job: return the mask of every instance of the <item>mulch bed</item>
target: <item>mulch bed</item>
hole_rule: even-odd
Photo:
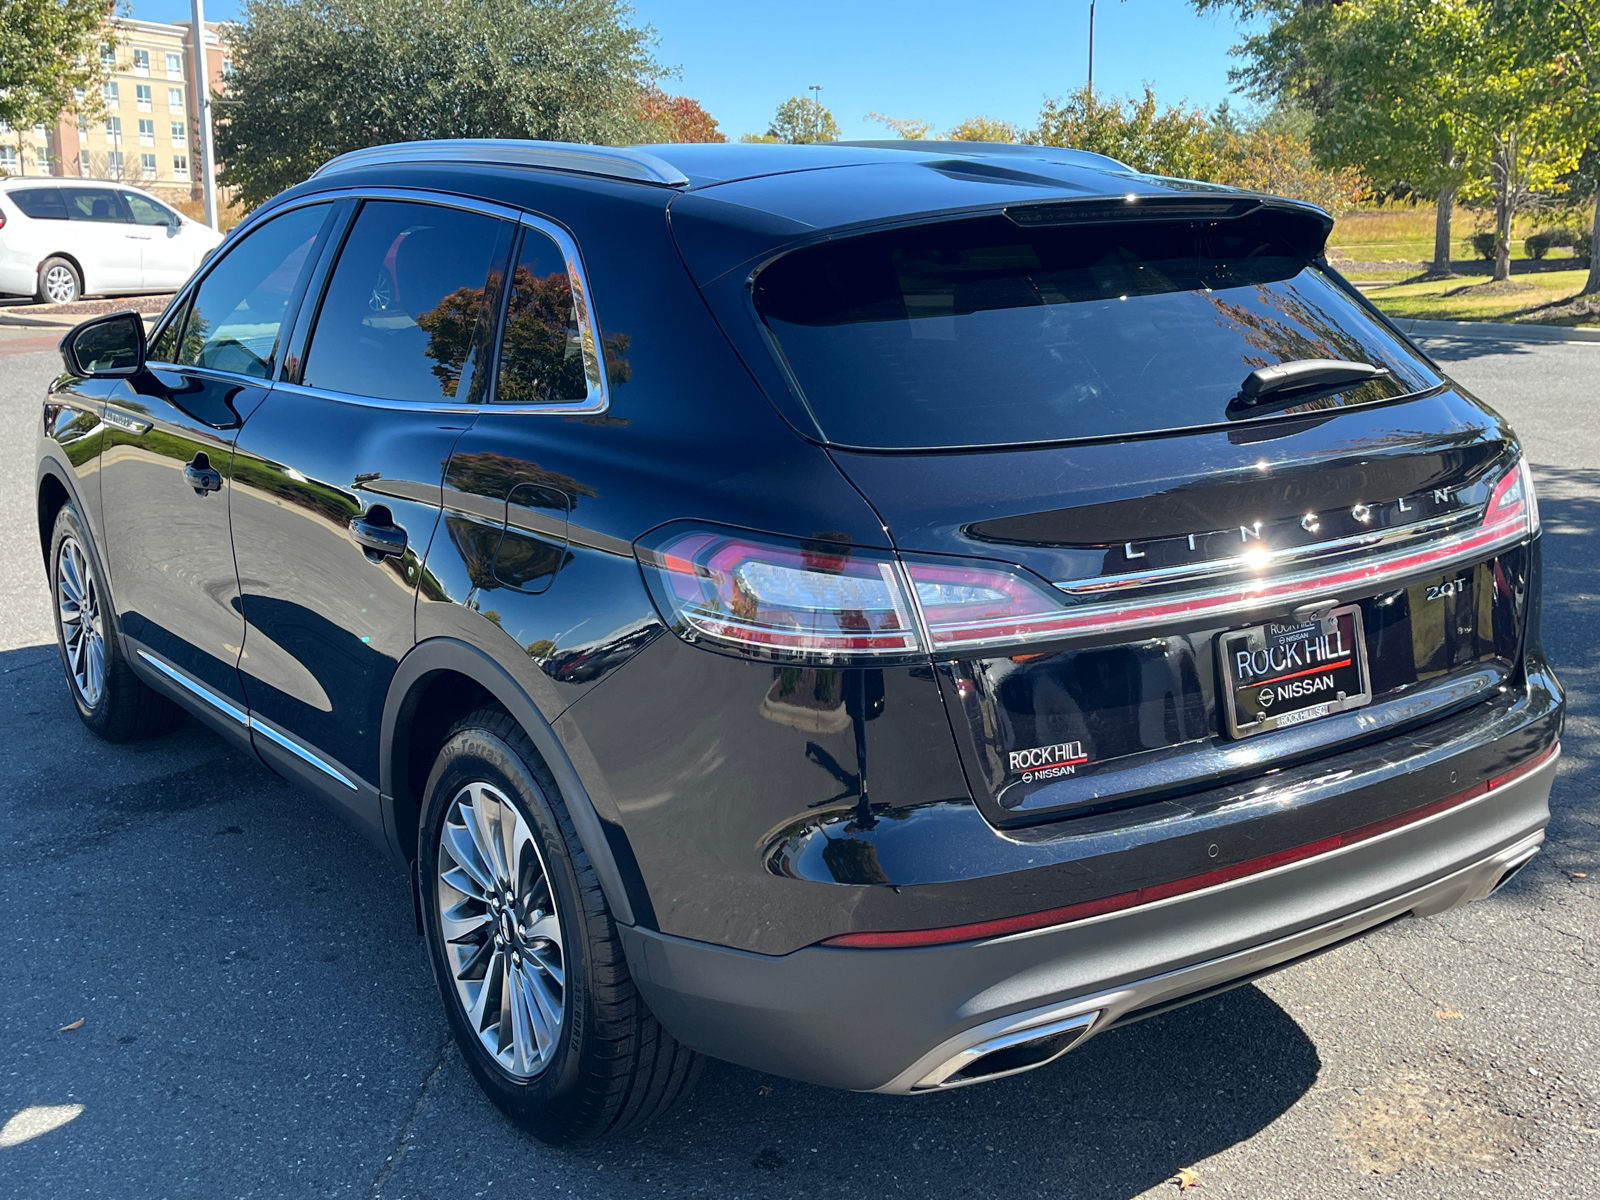
[[[85,300],[63,305],[28,303],[9,306],[4,310],[22,316],[37,316],[88,317],[111,312],[132,310],[144,314],[158,314],[163,311],[172,298],[172,294],[163,294],[118,298]]]

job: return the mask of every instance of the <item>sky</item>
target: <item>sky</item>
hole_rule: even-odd
[[[1089,0],[1001,0],[991,6],[967,0],[825,0],[778,4],[767,0],[634,0],[637,20],[658,34],[657,58],[680,73],[664,83],[669,92],[697,97],[729,137],[764,131],[779,103],[816,85],[847,139],[892,136],[883,126],[867,119],[868,112],[933,122],[938,131],[980,114],[1027,126],[1035,122],[1044,96],[1063,97],[1086,80]],[[1163,102],[1186,101],[1211,109],[1224,99],[1248,108],[1228,85],[1229,51],[1240,31],[1228,16],[1197,16],[1188,0],[1099,0],[1096,6],[1095,81],[1098,91],[1121,95],[1139,91],[1149,81]],[[132,0],[136,18],[163,22],[189,19],[189,0]],[[207,21],[237,17],[237,0],[207,0]]]

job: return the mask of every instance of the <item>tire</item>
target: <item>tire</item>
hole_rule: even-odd
[[[480,1086],[500,1109],[538,1138],[555,1145],[585,1142],[641,1126],[665,1113],[690,1092],[702,1068],[702,1056],[678,1044],[651,1015],[630,976],[620,941],[597,877],[551,776],[525,733],[505,710],[491,704],[464,717],[448,733],[429,776],[419,831],[418,876],[430,959],[457,1046]],[[518,847],[515,867],[507,871],[506,841]],[[554,924],[542,906],[553,900]]]
[[[104,588],[96,554],[78,515],[70,501],[58,510],[51,537],[49,575],[58,645],[69,690],[81,720],[97,737],[110,742],[126,742],[168,733],[183,723],[184,710],[137,678],[122,653],[109,594]]]
[[[58,304],[74,302],[82,297],[82,279],[77,269],[68,259],[58,256],[53,256],[44,260],[39,269],[36,296],[39,302],[46,304]]]

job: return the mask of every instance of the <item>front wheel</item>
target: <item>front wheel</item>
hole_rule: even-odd
[[[699,1071],[701,1056],[677,1044],[652,1016],[633,984],[602,890],[552,778],[525,733],[504,710],[492,705],[464,717],[448,734],[429,776],[419,835],[419,872],[430,958],[457,1045],[481,1087],[501,1109],[544,1141],[579,1143],[645,1124],[687,1096]]]

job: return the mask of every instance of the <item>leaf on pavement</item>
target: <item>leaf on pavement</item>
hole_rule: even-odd
[[[1459,1019],[1464,1015],[1460,1012],[1450,1008],[1444,1008],[1436,1012],[1436,1017],[1440,1019]]]
[[[1189,1167],[1185,1167],[1178,1170],[1175,1178],[1169,1181],[1176,1184],[1180,1192],[1201,1186],[1200,1177],[1194,1169]]]
[[[80,1018],[72,1022],[59,1028],[57,1032],[67,1032],[76,1030],[84,1026],[85,1022],[85,1018]]]

